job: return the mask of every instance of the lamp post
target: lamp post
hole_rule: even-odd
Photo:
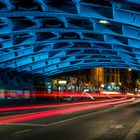
[[[132,70],[130,69],[128,69],[128,82],[131,83],[132,83],[132,76],[131,78],[132,74],[131,76]]]
[[[128,81],[127,79],[129,89],[133,88],[131,87],[132,85],[132,71],[129,67],[128,72]]]

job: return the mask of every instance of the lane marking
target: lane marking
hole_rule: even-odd
[[[133,102],[129,102],[120,104],[115,105],[116,108],[123,106],[131,105],[135,105],[135,104],[140,102],[140,100],[134,100]]]
[[[61,115],[68,112],[75,112],[79,111],[88,110],[96,108],[100,108],[102,107],[109,106],[117,104],[121,104],[127,102],[131,102],[136,98],[130,98],[132,99],[125,100],[114,102],[107,103],[97,104],[96,106],[96,104],[85,106],[80,107],[78,108],[74,108],[76,107],[65,109],[57,110],[45,111],[39,112],[39,115],[37,112],[24,114],[23,116],[23,114],[11,116],[4,117],[0,117],[0,124],[4,124],[20,122],[25,121],[23,122],[30,120],[37,119],[45,117],[55,116],[57,115]]]
[[[78,116],[68,119],[56,122],[45,125],[44,126],[46,127],[51,126],[62,123],[70,121],[81,118],[89,116],[98,114],[109,111],[114,110],[116,109],[114,105],[112,108],[107,109],[99,111],[98,111],[91,113]],[[122,103],[121,105],[123,105]]]
[[[44,124],[38,124],[24,123],[10,123],[5,125],[20,125],[23,126],[21,125],[25,126],[23,125],[28,126],[35,126],[46,127],[51,126],[62,123],[77,119],[85,117],[92,115],[94,115],[105,112],[112,110],[114,110],[114,108],[109,108],[109,109],[98,111],[91,113],[78,116],[67,119],[60,121],[52,123],[46,124],[42,125]]]
[[[34,126],[38,127],[42,127],[46,126],[42,124],[38,124],[26,123],[10,123],[5,125],[10,126],[8,125],[17,126]]]
[[[13,113],[15,112],[10,111],[8,112],[4,112],[0,113],[0,114],[4,114]]]
[[[14,132],[14,134],[19,134],[27,132],[33,130],[31,129],[25,129],[25,130]]]
[[[107,109],[94,112],[87,114],[82,115],[74,117],[60,121],[52,123],[46,124],[42,125],[44,124],[38,124],[24,123],[9,123],[5,125],[20,125],[23,126],[21,125],[25,126],[23,125],[28,126],[33,126],[46,127],[51,126],[62,123],[70,121],[81,118],[89,116],[98,114],[109,111],[114,110],[119,108],[120,107],[122,107],[120,106],[117,108],[114,106],[112,107]],[[123,107],[123,104],[121,104],[122,105]]]
[[[137,103],[140,102],[140,99],[138,99],[133,102]]]
[[[121,124],[117,124],[119,125],[111,125],[110,128],[113,129],[123,129],[125,127]]]
[[[139,119],[133,127],[128,133],[125,137],[124,140],[135,140],[136,138],[136,134],[137,136],[140,132],[140,121]]]
[[[119,104],[115,105],[116,108],[122,106],[124,106],[130,103],[121,103],[123,104]]]
[[[114,110],[114,108],[109,108],[109,109],[98,111],[91,113],[78,116],[71,118],[60,121],[52,123],[45,125],[44,126],[46,127],[51,126],[62,123],[74,120],[81,118],[86,117],[93,115],[99,114],[105,112],[112,110]]]

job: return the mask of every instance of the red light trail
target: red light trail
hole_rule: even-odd
[[[50,93],[42,91],[35,91],[37,92],[32,92],[30,93],[30,97],[43,97],[41,98],[50,97],[88,97],[87,94],[86,94],[83,92],[50,92]],[[20,97],[24,97],[26,93],[22,94],[13,94],[9,92],[8,93],[4,93],[5,98],[6,97],[13,98]],[[95,97],[107,97],[107,92],[106,94],[102,93],[90,93],[90,96]],[[110,94],[110,96],[115,97],[123,97],[126,95],[119,93],[117,94]]]
[[[122,100],[126,99],[126,97],[122,97],[124,98],[116,99],[109,99],[97,101],[91,101],[83,102],[71,103],[67,103],[52,105],[36,105],[32,106],[34,105],[29,106],[25,106],[15,107],[8,107],[0,108],[0,112],[13,111],[18,111],[25,110],[36,109],[47,108],[45,109],[49,108],[62,107],[70,106],[79,105],[81,105],[93,103],[97,103],[95,104],[100,103],[110,102]]]
[[[31,113],[16,115],[12,116],[0,117],[0,124],[4,124],[13,123],[26,121],[30,120],[37,119],[41,118],[46,117],[54,116],[67,113],[71,113],[79,111],[87,110],[101,107],[105,107],[106,106],[119,104],[133,101],[135,100],[135,98],[131,98],[131,99],[124,100],[111,102],[105,103],[96,104],[90,105],[79,107],[73,107],[65,109],[56,110],[46,111]]]

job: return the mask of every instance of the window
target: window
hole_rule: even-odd
[[[111,72],[110,71],[110,69],[107,69],[107,73]]]
[[[114,82],[114,75],[112,75],[112,82]]]
[[[108,75],[107,74],[106,79],[107,83],[110,82],[110,76]]]

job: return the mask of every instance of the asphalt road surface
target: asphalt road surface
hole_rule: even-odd
[[[90,108],[86,110],[81,110],[72,112],[68,110],[72,109],[90,106],[94,104],[75,105],[73,106],[58,107],[46,109],[37,109],[3,112],[0,113],[0,121],[10,119],[6,116],[14,116],[18,114],[25,116],[25,121],[18,121],[18,117],[15,117],[14,123],[6,123],[0,124],[0,140],[140,140],[140,102],[136,100],[133,102],[126,103],[119,105],[113,105],[103,106],[95,108]],[[47,111],[46,110],[50,112],[55,110],[55,115],[45,114],[46,116],[40,118],[41,112]],[[36,113],[32,116],[37,118],[31,118],[25,115],[29,113]],[[65,112],[60,112],[61,109]]]

